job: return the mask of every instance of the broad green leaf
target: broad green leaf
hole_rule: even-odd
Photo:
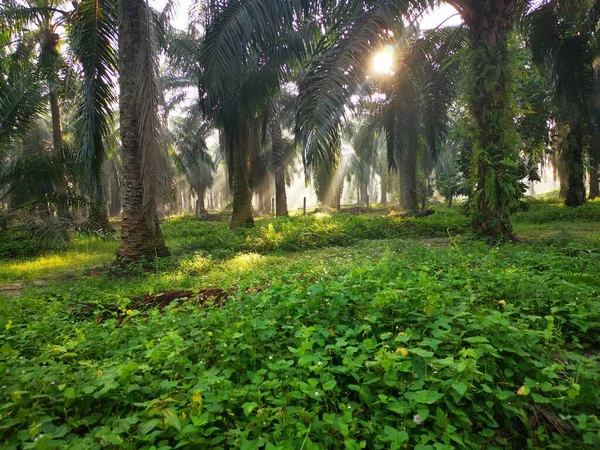
[[[148,434],[151,431],[158,425],[161,423],[161,419],[151,419],[150,421],[140,424],[139,428],[138,429],[141,434],[144,435]]]
[[[408,392],[403,395],[410,400],[413,400],[419,403],[429,404],[433,404],[445,395],[436,391],[428,390],[422,390],[420,391],[412,392]]]
[[[394,443],[401,444],[409,440],[409,436],[407,432],[403,430],[401,431],[389,426],[385,426],[384,431],[387,437],[393,441]]]
[[[68,399],[72,399],[76,398],[75,392],[74,388],[70,387],[69,387],[65,389],[64,393],[64,397]]]
[[[166,423],[172,426],[179,431],[181,431],[182,427],[181,422],[175,411],[169,408],[167,408],[162,410],[162,413],[165,419],[165,423]]]
[[[244,412],[246,416],[249,416],[252,412],[253,410],[259,406],[256,402],[247,402],[242,405],[242,407]]]
[[[452,388],[462,396],[465,394],[468,388],[468,386],[466,383],[457,381],[458,382],[456,382],[452,384]]]
[[[329,380],[323,384],[323,390],[328,391],[332,390],[336,385],[338,383],[334,380]]]

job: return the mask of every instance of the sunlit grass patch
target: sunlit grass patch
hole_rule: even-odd
[[[49,253],[34,257],[16,260],[6,260],[0,261],[0,285],[15,281],[28,281],[38,279],[47,279],[97,266],[112,261],[117,247],[117,243],[91,239],[82,239],[75,242],[66,250]]]
[[[221,266],[226,270],[236,272],[244,272],[256,269],[265,264],[267,259],[265,256],[259,254],[253,253],[247,253],[245,254],[241,254],[226,262]]]

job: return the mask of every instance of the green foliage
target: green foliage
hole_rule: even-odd
[[[40,249],[38,243],[36,243],[30,235],[16,232],[14,233],[3,233],[1,242],[0,243],[0,259],[17,258],[32,256],[38,253]]]
[[[243,228],[230,232],[225,222],[206,222],[203,227],[198,227],[198,221],[190,217],[175,218],[164,223],[163,230],[167,239],[174,238],[170,246],[175,252],[193,251],[199,249],[210,253],[217,258],[229,257],[241,251],[267,253],[277,250],[294,251],[321,248],[331,246],[348,246],[365,239],[383,239],[407,237],[444,237],[450,234],[464,233],[468,228],[468,220],[457,212],[441,209],[432,216],[420,219],[387,217],[378,215],[368,216],[317,213],[312,215],[260,220],[255,228]]]
[[[583,244],[550,241],[526,246],[503,245],[492,249],[482,243],[453,239],[434,247],[411,240],[356,241],[412,222],[417,231],[439,229],[461,216],[440,210],[431,218],[409,221],[372,217],[318,216],[266,221],[254,231],[220,231],[224,224],[176,218],[164,225],[169,244],[191,242],[196,232],[207,246],[210,235],[225,239],[220,245],[254,246],[267,253],[293,240],[304,246],[342,243],[350,247],[276,256],[242,253],[217,265],[213,255],[186,254],[181,260],[158,262],[155,272],[127,280],[88,278],[27,291],[23,297],[0,301],[0,440],[2,448],[142,449],[161,448],[403,448],[599,448],[600,410],[596,400],[600,378],[597,368],[600,325],[600,288],[591,276],[600,270],[599,246],[585,253]],[[177,301],[163,312],[142,313],[129,309],[130,298],[143,292],[182,288],[189,281],[199,288],[235,282],[241,288],[225,307],[201,309]],[[96,316],[115,304],[130,318],[118,328],[111,318],[98,325]]]
[[[563,206],[558,206],[552,203],[561,202],[557,199],[553,199],[545,202],[530,202],[530,209],[525,213],[520,213],[515,216],[515,222],[522,223],[535,223],[539,224],[553,222],[570,222],[580,220],[600,222],[600,202],[596,201],[590,202],[575,209],[568,208]]]

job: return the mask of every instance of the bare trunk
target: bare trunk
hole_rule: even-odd
[[[387,198],[388,180],[388,176],[387,169],[384,168],[381,172],[380,176],[381,178],[381,196],[380,203],[383,205],[387,204]]]
[[[144,0],[119,0],[119,58],[120,102],[120,125],[123,165],[123,208],[120,246],[117,253],[118,257],[126,262],[146,258],[150,259],[169,255],[159,224],[156,211],[149,218],[143,211],[143,195],[140,138],[140,128],[137,102],[141,100],[138,92],[137,67],[143,32],[142,21],[146,13]]]
[[[399,164],[400,181],[399,204],[400,208],[410,211],[415,211],[418,209],[418,205],[416,183],[416,171],[417,159],[416,148],[411,146],[408,151],[404,151]]]
[[[285,180],[284,141],[283,142],[281,125],[279,115],[279,111],[276,111],[272,118],[271,132],[272,146],[272,154],[274,170],[275,186],[275,194],[276,216],[280,217],[284,216],[288,216],[287,199]]]
[[[116,168],[113,161],[110,164],[110,176],[109,185],[110,197],[109,212],[111,217],[118,217],[121,213],[121,203],[120,182]]]
[[[206,191],[204,188],[199,190],[197,193],[198,196],[196,202],[196,215],[206,215],[207,211],[205,205],[205,195]]]
[[[247,151],[244,147],[247,142],[246,130],[241,129],[235,136],[229,136],[229,144],[232,158],[232,178],[233,210],[230,228],[233,229],[243,226],[251,225],[254,223],[252,211],[252,194],[248,179],[249,171],[247,155]]]
[[[57,151],[62,147],[63,143],[63,136],[61,122],[61,117],[59,103],[57,94],[53,88],[50,89],[49,97],[50,101],[51,116],[52,124],[53,142],[54,150]]]

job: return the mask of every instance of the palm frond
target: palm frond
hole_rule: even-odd
[[[340,127],[345,117],[346,109],[352,96],[358,93],[364,85],[368,69],[367,59],[370,53],[382,42],[389,39],[390,35],[385,31],[392,29],[397,34],[402,31],[399,27],[403,22],[398,18],[409,9],[407,2],[397,1],[374,2],[335,29],[328,32],[317,46],[317,54],[322,55],[311,61],[306,74],[301,80],[297,114],[297,136],[302,141],[304,150],[303,157],[306,165],[317,164],[331,165],[332,159],[331,150],[337,148],[340,142]]]
[[[38,82],[33,76],[23,73],[17,73],[7,79],[0,78],[0,148],[9,144],[11,140],[18,136],[23,136],[35,122],[35,120],[46,110],[46,101],[40,90]]]
[[[83,83],[79,104],[76,109],[75,132],[81,147],[81,154],[90,176],[93,195],[96,201],[100,203],[103,192],[101,180],[104,163],[106,159],[106,152],[104,141],[112,131],[113,113],[112,108],[116,99],[114,81],[117,68],[116,44],[115,39],[117,27],[117,13],[114,3],[110,0],[82,0],[74,13],[69,31],[71,47],[81,66]]]
[[[172,176],[168,160],[165,130],[159,112],[161,93],[158,83],[159,79],[157,54],[158,50],[156,31],[153,25],[152,12],[147,5],[142,22],[143,33],[137,64],[137,78],[136,90],[138,97],[136,104],[138,109],[141,158],[141,168],[143,192],[142,206],[143,216],[151,221],[155,221],[156,207],[159,203],[168,199]]]

